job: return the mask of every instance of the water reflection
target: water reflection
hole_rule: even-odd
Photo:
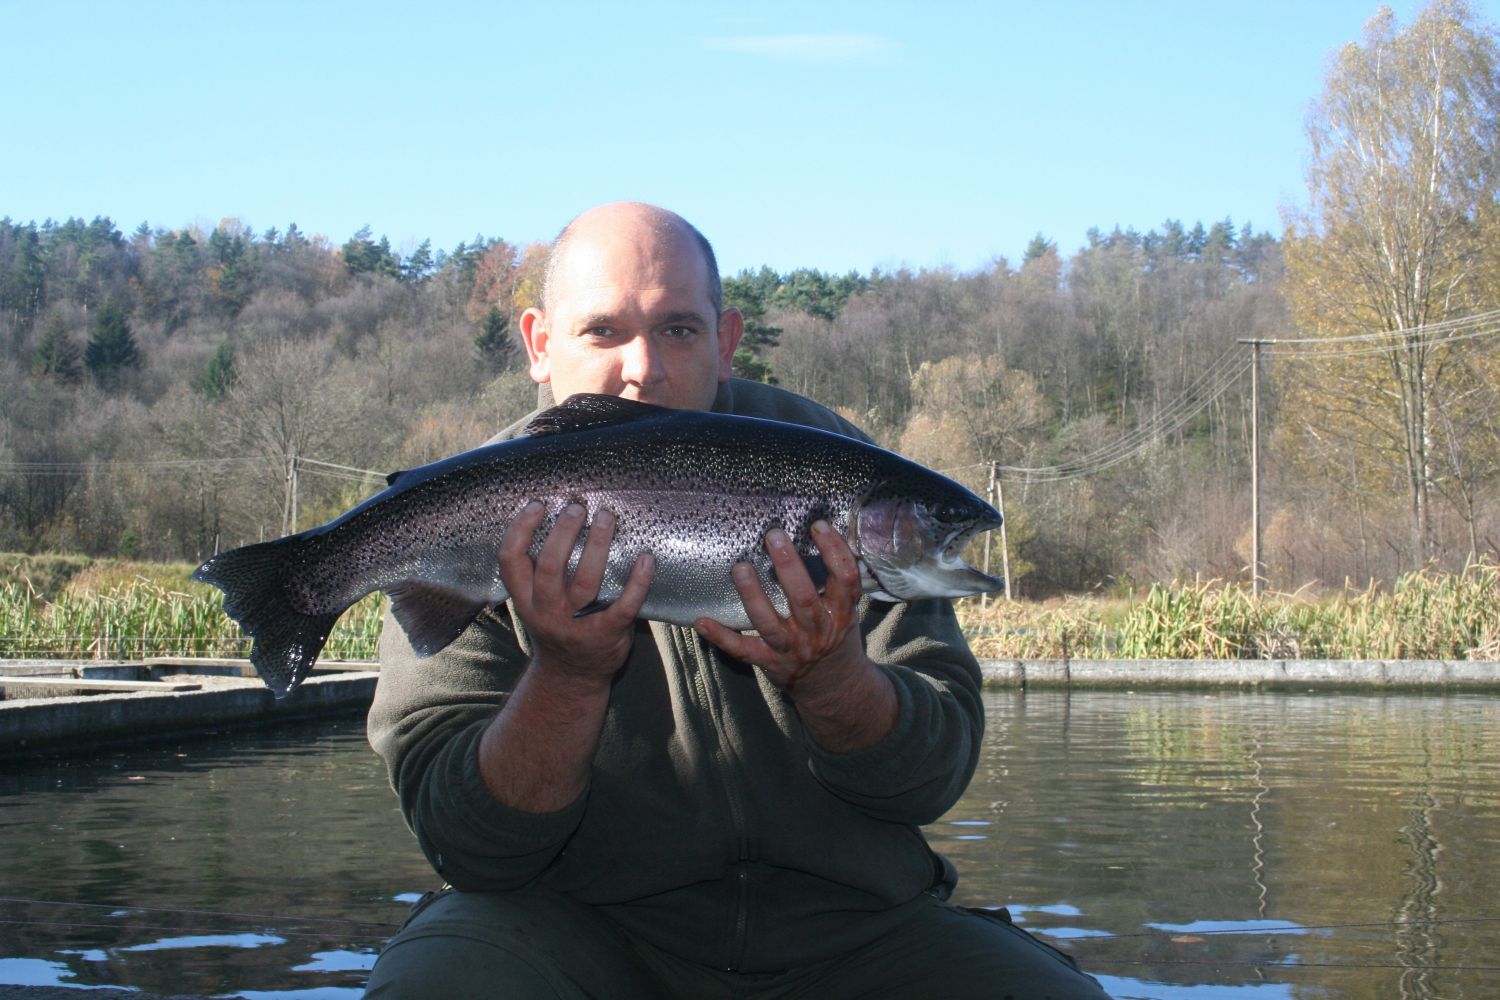
[[[361,720],[348,719],[118,752],[97,757],[7,765],[0,775],[0,869],[6,872],[0,907],[0,955],[42,960],[60,968],[47,983],[127,985],[165,994],[279,995],[357,997],[382,941],[403,917],[410,900],[438,884],[403,826],[380,764],[364,742]],[[16,972],[0,965],[0,984],[24,982]]]
[[[1208,988],[1253,988],[1255,996],[1490,997],[1500,979],[1496,862],[1500,851],[1500,701],[1493,698],[1062,692],[990,695],[990,731],[979,772],[963,803],[928,833],[960,866],[965,903],[1008,906],[1030,929],[1060,940],[1120,996],[1171,996],[1173,984],[1198,990],[1193,996],[1243,995]],[[988,821],[985,840],[965,839],[957,821]]]
[[[990,726],[979,770],[965,800],[927,832],[961,869],[960,903],[1008,907],[1016,922],[1068,948],[1120,998],[1488,997],[1499,980],[1496,860],[1500,843],[1500,700],[1481,697],[1440,698],[1223,694],[988,694]],[[0,985],[131,986],[162,993],[341,1000],[356,998],[381,943],[414,899],[438,882],[415,849],[357,719],[144,748],[88,759],[5,765],[0,781]]]

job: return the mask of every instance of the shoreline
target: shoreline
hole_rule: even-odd
[[[234,727],[266,725],[294,719],[353,715],[368,711],[378,676],[378,663],[323,663],[292,697],[278,701],[255,676],[247,660],[159,659],[142,661],[0,661],[0,685],[9,700],[0,700],[0,759],[86,752],[102,746],[203,734]],[[989,689],[1088,690],[1209,690],[1455,694],[1500,692],[1500,660],[1229,660],[981,659],[983,686]]]
[[[1052,659],[1047,660],[981,659],[980,664],[985,688],[1154,689],[1250,689],[1267,691],[1410,692],[1448,693],[1463,692],[1500,692],[1500,660],[1276,660]]]
[[[343,716],[366,713],[374,694],[379,665],[361,662],[320,664],[292,697],[279,700],[258,678],[247,660],[159,658],[142,661],[0,661],[0,752],[0,760],[86,752],[105,746],[161,740],[300,719]]]

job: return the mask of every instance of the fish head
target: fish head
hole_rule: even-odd
[[[953,598],[1003,590],[1003,582],[972,567],[961,558],[965,546],[977,534],[1000,526],[1002,516],[989,504],[959,484],[923,469],[924,475],[911,481],[893,480],[877,484],[854,509],[851,526],[865,591],[884,599],[907,601],[922,598]]]

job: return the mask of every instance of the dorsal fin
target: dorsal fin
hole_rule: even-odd
[[[566,433],[623,423],[664,412],[666,408],[610,395],[582,393],[570,396],[562,403],[538,414],[526,428],[527,435]]]
[[[386,475],[385,480],[388,487],[396,485],[397,481],[406,474],[408,470],[397,470]]]

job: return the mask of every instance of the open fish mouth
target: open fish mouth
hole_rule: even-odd
[[[978,535],[998,527],[1001,521],[986,519],[956,528],[941,546],[937,562],[942,571],[956,581],[963,579],[966,584],[974,587],[973,593],[995,592],[1004,589],[1003,581],[989,575],[967,563],[962,555],[969,543]]]
[[[975,536],[999,527],[1001,522],[997,519],[985,519],[970,523],[969,525],[956,527],[939,547],[944,561],[955,561],[962,562],[961,553]]]
[[[922,504],[899,499],[860,509],[859,536],[867,590],[875,597],[890,600],[909,600],[921,597],[954,598],[1003,590],[1003,582],[971,566],[962,558],[963,551],[976,534],[1000,526],[998,515],[943,521]]]

